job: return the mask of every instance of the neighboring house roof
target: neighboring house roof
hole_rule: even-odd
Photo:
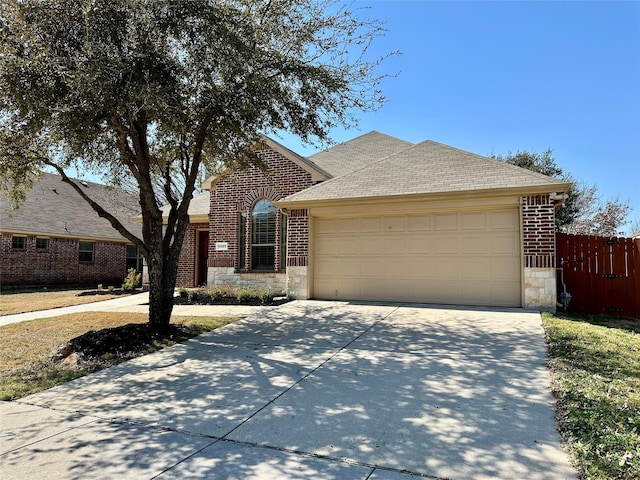
[[[335,177],[363,168],[375,162],[413,146],[412,143],[375,131],[368,133],[320,152],[309,157],[309,160],[318,165]]]
[[[129,242],[117,232],[106,219],[100,217],[72,187],[62,181],[60,176],[49,173],[44,173],[35,183],[32,189],[26,192],[26,199],[17,210],[7,212],[9,202],[2,196],[2,208],[0,208],[0,231],[26,234],[124,242]],[[77,180],[88,196],[112,214],[133,234],[140,235],[141,227],[131,219],[139,213],[137,197],[131,192],[116,188],[107,187],[93,182]]]
[[[194,195],[189,205],[188,212],[190,223],[209,223],[210,203],[211,195],[209,191],[206,191],[201,193]],[[165,219],[167,218],[170,210],[170,205],[164,205],[161,209]],[[139,221],[141,221],[141,215],[135,218]]]
[[[368,157],[372,160],[363,167],[309,188],[284,199],[282,203],[339,200],[361,198],[399,196],[403,195],[474,192],[513,189],[524,192],[566,192],[571,184],[493,159],[428,140],[388,156],[381,152],[375,159],[372,150],[357,158]],[[348,161],[348,155],[344,155],[344,162]],[[374,138],[381,139],[378,133]]]

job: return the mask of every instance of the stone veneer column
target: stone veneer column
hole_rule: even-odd
[[[556,284],[555,229],[555,211],[554,204],[549,195],[535,195],[521,197],[522,213],[523,259],[524,285],[524,307],[528,309],[536,309],[555,312],[557,299]]]
[[[290,298],[301,299],[305,299],[309,298],[308,278],[309,238],[309,232],[308,209],[293,209],[288,212],[287,237],[287,293]]]

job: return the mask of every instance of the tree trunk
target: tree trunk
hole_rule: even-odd
[[[181,218],[176,229],[172,233],[168,231],[163,232],[162,216],[157,220],[149,220],[146,238],[146,243],[149,247],[147,262],[149,278],[149,326],[154,331],[165,331],[169,328],[173,306],[174,292],[176,284],[179,258],[189,217],[185,213],[183,218]]]
[[[172,283],[167,277],[167,272],[163,269],[153,268],[149,265],[149,323],[151,330],[160,332],[167,330],[170,323],[173,306],[173,302],[175,283],[175,279]]]

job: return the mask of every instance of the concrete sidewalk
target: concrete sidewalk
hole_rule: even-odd
[[[539,314],[520,310],[503,310],[352,304],[337,302],[298,301],[269,309],[195,339],[11,403],[0,403],[1,422],[0,465],[3,480],[112,478],[151,479],[317,479],[406,480],[417,477],[461,479],[550,479],[577,478],[559,443],[545,362],[546,350]]]
[[[121,297],[97,302],[46,310],[4,316],[0,316],[0,326],[42,318],[50,318],[74,313],[89,312],[121,312],[148,313],[149,293],[145,292],[133,295],[125,295]],[[268,307],[241,305],[174,305],[173,315],[180,316],[234,316],[243,317],[257,312]]]

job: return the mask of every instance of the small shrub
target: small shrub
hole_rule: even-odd
[[[189,301],[194,302],[196,302],[198,299],[199,295],[197,291],[193,290],[192,290],[188,292],[188,297]]]
[[[237,294],[235,288],[230,285],[220,285],[215,289],[220,290],[220,291],[223,297],[235,297]]]
[[[107,288],[109,292],[113,292],[115,289],[115,287],[113,286],[108,286]]]
[[[124,283],[122,285],[122,291],[133,291],[137,287],[140,282],[142,277],[142,273],[137,273],[134,268],[130,268],[127,275],[124,279]]]
[[[186,289],[184,287],[180,287],[179,289],[178,287],[178,293],[181,298],[186,298],[188,297],[188,293]]]
[[[215,289],[210,291],[210,296],[212,300],[220,300],[223,296],[223,295],[222,291],[218,288]]]
[[[238,302],[243,303],[250,301],[250,300],[252,296],[251,291],[246,288],[242,288],[238,290],[237,297]]]
[[[274,295],[274,293],[269,289],[263,289],[259,294],[260,300],[263,305],[267,305],[273,303]]]

